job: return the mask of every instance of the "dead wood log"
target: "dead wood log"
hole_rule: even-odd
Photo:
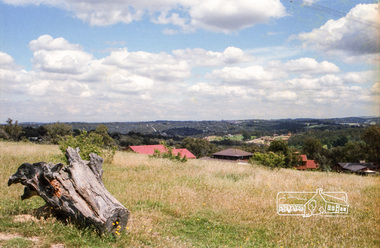
[[[25,184],[24,193],[21,197],[22,200],[27,199],[35,195],[42,197],[45,201],[50,210],[55,216],[72,220],[78,224],[86,226],[92,225],[96,227],[100,233],[109,232],[114,232],[122,230],[126,227],[129,216],[129,211],[107,191],[102,180],[103,168],[102,170],[103,159],[95,154],[90,154],[90,161],[86,161],[82,160],[79,154],[79,148],[75,149],[69,147],[66,152],[66,156],[69,162],[69,166],[65,166],[61,163],[55,164],[42,162],[31,164],[26,162],[20,166],[15,174],[10,177],[8,182],[8,186],[17,183]]]

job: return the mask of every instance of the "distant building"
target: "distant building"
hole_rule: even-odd
[[[376,174],[375,168],[376,169],[375,165],[372,163],[366,163],[363,161],[362,161],[358,163],[339,163],[331,168],[335,171],[338,172],[349,172],[353,173],[366,175],[371,174]]]
[[[181,154],[181,158],[182,157],[186,156],[187,159],[195,159],[196,157],[195,155],[190,152],[190,151],[185,148],[179,148],[177,149],[173,149],[172,153],[175,155]]]
[[[308,160],[306,155],[300,155],[301,159],[301,163],[302,163],[300,166],[296,167],[296,169],[301,170],[309,170],[318,169],[319,167],[318,163],[314,160]]]
[[[237,149],[227,149],[213,154],[212,157],[212,158],[216,159],[235,160],[249,160],[253,155],[253,154],[248,152]]]
[[[143,154],[152,155],[156,152],[154,151],[160,151],[158,152],[163,153],[168,152],[168,150],[165,146],[160,144],[161,145],[149,145],[133,146],[129,146],[129,149],[137,153]],[[185,155],[187,159],[194,159],[197,157],[194,155],[188,150],[184,148],[176,149],[174,148],[172,151],[173,155],[176,155],[181,154],[181,157],[185,157]]]

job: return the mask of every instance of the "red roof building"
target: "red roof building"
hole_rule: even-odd
[[[133,151],[137,153],[151,155],[153,155],[156,150],[157,150],[161,152],[167,152],[167,151],[164,145],[143,145],[141,146],[129,146],[129,148]]]
[[[172,153],[175,155],[176,155],[180,153],[181,154],[181,158],[182,157],[186,156],[187,159],[194,159],[197,157],[190,152],[190,151],[185,148],[181,148],[179,149],[173,149]]]
[[[129,146],[130,149],[135,152],[138,153],[142,154],[153,155],[155,152],[157,150],[162,153],[168,152],[167,148],[164,147],[166,146],[159,144],[161,145],[151,145],[133,146]],[[188,150],[184,148],[180,148],[182,149],[173,149],[172,152],[174,155],[181,154],[181,157],[185,157],[185,155],[187,159],[193,159],[197,157],[194,155]]]
[[[318,163],[316,161],[312,160],[308,160],[306,155],[300,155],[302,163],[303,164],[297,167],[295,167],[299,170],[316,169],[320,168],[319,167]]]

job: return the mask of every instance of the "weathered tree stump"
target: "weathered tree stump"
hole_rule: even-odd
[[[125,228],[127,224],[129,216],[129,211],[107,191],[102,181],[103,169],[102,171],[103,159],[95,154],[90,154],[90,161],[86,161],[82,160],[79,154],[79,148],[75,149],[69,147],[66,152],[66,156],[69,162],[68,167],[60,163],[56,164],[42,162],[31,164],[26,162],[20,166],[15,174],[10,177],[8,182],[8,186],[17,183],[25,185],[24,193],[21,197],[22,200],[27,199],[35,195],[42,197],[46,203],[45,209],[49,208],[51,213],[58,217],[72,220],[76,223],[85,226],[93,226],[97,228],[100,233],[109,232],[116,232]]]

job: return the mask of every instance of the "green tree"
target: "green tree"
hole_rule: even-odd
[[[51,143],[56,144],[58,144],[62,138],[68,135],[71,135],[72,131],[72,126],[64,123],[57,122],[57,123],[45,125],[45,127],[47,131],[47,135],[49,138]]]
[[[348,142],[347,142],[343,148],[344,160],[343,162],[358,162],[362,160],[366,160],[368,155],[366,153],[365,148],[365,144],[364,142],[350,141]]]
[[[114,139],[109,135],[108,131],[108,127],[106,125],[102,124],[100,124],[96,129],[94,132],[102,137],[103,145],[106,146],[112,146],[116,145],[116,143]]]
[[[307,154],[308,159],[316,159],[318,154],[321,154],[322,150],[323,152],[323,147],[319,139],[317,139],[313,137],[307,137],[303,142],[302,151],[306,156]]]
[[[204,139],[189,138],[185,138],[182,142],[182,147],[186,148],[198,158],[202,157],[209,156],[217,151],[217,149],[215,145]]]
[[[243,140],[250,140],[252,135],[251,134],[251,133],[245,130],[242,132]]]
[[[287,143],[286,141],[277,139],[277,140],[272,141],[268,149],[268,151],[271,151],[276,153],[278,152],[282,152],[283,154],[287,154],[289,152],[289,148]]]
[[[298,159],[291,150],[288,145],[287,141],[283,140],[276,140],[272,141],[268,149],[268,151],[284,155],[285,158],[285,162],[284,167],[290,168],[296,166],[297,164]]]
[[[322,154],[317,154],[316,161],[317,161],[319,165],[319,169],[322,171],[330,171],[331,167],[330,168],[331,160],[329,158]]]
[[[14,141],[18,141],[22,133],[22,127],[19,125],[17,119],[14,124],[12,118],[8,118],[7,123],[3,128],[3,129],[5,133],[3,135],[5,139],[9,139]]]
[[[375,125],[377,126],[371,126],[365,129],[363,133],[361,138],[363,139],[366,144],[366,149],[368,152],[368,159],[372,162],[376,163],[378,167],[379,165],[380,167],[380,125]]]
[[[258,162],[265,166],[267,166],[273,169],[274,168],[278,168],[285,167],[285,157],[284,155],[280,153],[279,154],[269,151],[271,152],[266,153],[262,153],[256,152],[252,157],[249,162],[252,163]]]

